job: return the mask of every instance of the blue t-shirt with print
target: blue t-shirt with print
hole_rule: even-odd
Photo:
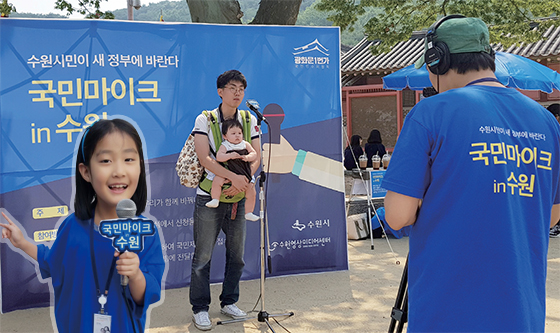
[[[410,235],[409,274],[409,332],[544,331],[546,266],[551,207],[559,202],[560,127],[552,115],[540,105],[513,89],[485,86],[467,86],[430,97],[417,104],[407,116],[382,185],[385,189],[424,200]]]

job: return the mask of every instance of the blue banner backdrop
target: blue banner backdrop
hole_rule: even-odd
[[[164,236],[169,269],[165,285],[167,289],[188,286],[193,249],[192,218],[195,190],[181,186],[175,171],[176,158],[194,125],[194,119],[203,110],[216,108],[220,102],[216,89],[216,78],[227,69],[239,69],[249,80],[245,98],[256,98],[271,124],[270,130],[263,124],[263,132],[272,132],[272,172],[267,189],[267,201],[272,262],[272,276],[348,269],[342,161],[339,33],[338,28],[149,23],[87,20],[49,20],[1,19],[0,24],[0,114],[1,118],[0,173],[0,207],[22,225],[25,233],[37,243],[51,243],[56,237],[55,225],[72,211],[73,157],[76,141],[84,127],[97,119],[123,115],[136,122],[144,135],[151,188],[148,209]],[[48,285],[38,280],[34,265],[4,241],[0,246],[1,292],[2,312],[51,304]],[[248,223],[244,279],[259,278],[259,223]],[[222,234],[219,238],[211,272],[211,281],[222,281],[225,253]]]

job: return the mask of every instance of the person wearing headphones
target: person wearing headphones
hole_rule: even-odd
[[[553,103],[548,106],[547,109],[550,113],[554,115],[556,120],[560,123],[560,104],[558,103]],[[560,221],[554,225],[550,230],[549,235],[551,238],[555,238],[560,237]]]
[[[490,48],[488,27],[481,19],[452,15],[443,18],[429,28],[425,38],[425,51],[416,63],[416,69],[426,63],[433,86],[439,93],[419,102],[407,116],[382,185],[388,191],[385,199],[386,221],[395,230],[411,224],[408,266],[408,332],[415,332],[543,332],[545,328],[545,294],[549,230],[560,218],[560,125],[545,108],[516,90],[504,87],[495,77],[494,51]]]

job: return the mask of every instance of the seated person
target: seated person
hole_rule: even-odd
[[[386,154],[386,150],[382,142],[381,136],[379,130],[375,129],[371,131],[365,146],[365,152],[367,156],[367,167],[370,168],[372,167],[372,156],[377,155],[381,158]]]
[[[351,170],[357,168],[358,168],[357,162],[359,158],[364,152],[361,146],[362,140],[361,136],[357,135],[353,135],[350,140],[350,145],[345,148],[344,155],[344,165],[347,170]]]

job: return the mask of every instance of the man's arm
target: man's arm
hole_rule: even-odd
[[[255,174],[257,170],[260,166],[261,160],[261,150],[260,139],[256,138],[251,140],[251,145],[255,151],[256,153],[256,157],[251,164],[251,171],[253,175]]]
[[[418,210],[423,200],[416,198],[404,195],[391,191],[387,191],[384,202],[385,212],[385,217],[387,222],[392,229],[398,230],[406,226],[414,224],[416,220]]]
[[[550,228],[557,224],[560,219],[560,204],[556,204],[552,206],[551,215]]]

